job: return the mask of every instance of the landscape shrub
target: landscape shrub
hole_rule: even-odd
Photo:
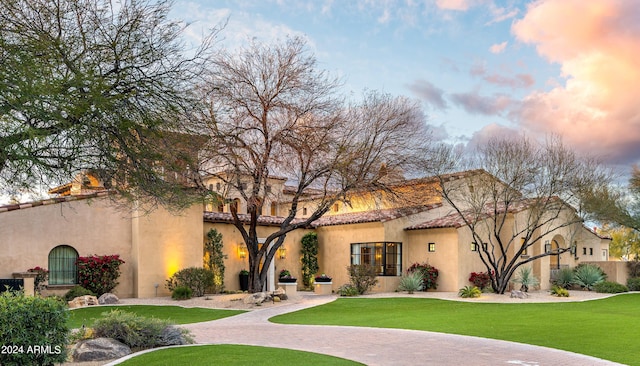
[[[634,260],[632,261],[628,261],[627,264],[628,273],[630,278],[635,278],[640,277],[640,261],[638,260]]]
[[[167,332],[165,329],[173,326],[169,321],[155,318],[149,318],[132,313],[115,309],[102,314],[102,317],[96,320],[93,327],[95,337],[102,337],[113,338],[127,345],[132,348],[143,349],[166,345]],[[191,343],[188,335],[188,331],[181,329],[184,338],[184,342],[179,344]]]
[[[69,330],[67,325],[68,311],[64,304],[52,298],[44,298],[37,296],[26,296],[17,292],[7,291],[0,295],[0,318],[2,322],[0,329],[0,343],[3,347],[3,352],[0,352],[0,364],[5,366],[32,365],[47,365],[60,364],[66,361],[67,355],[66,343]]]
[[[406,270],[409,272],[413,272],[418,271],[422,273],[423,281],[423,291],[427,291],[429,289],[437,289],[437,280],[439,275],[439,271],[434,267],[426,263],[414,263]]]
[[[357,265],[352,265],[347,267],[352,285],[356,288],[359,294],[363,294],[367,292],[376,285],[378,281],[376,277],[377,274],[374,267],[368,264],[361,264]]]
[[[190,267],[181,270],[172,275],[166,282],[166,286],[169,291],[173,292],[174,289],[178,287],[187,287],[192,290],[193,296],[198,297],[204,296],[205,289],[213,285],[214,277],[212,272],[203,268],[195,267]]]
[[[81,286],[94,292],[96,296],[100,296],[105,293],[111,292],[118,284],[117,280],[120,275],[120,264],[126,263],[117,255],[111,255],[80,257],[76,260],[78,271],[78,281]]]
[[[399,285],[398,290],[402,291],[406,291],[410,294],[412,294],[416,291],[422,290],[423,286],[423,276],[421,272],[415,271],[417,272],[409,272],[401,277]]]
[[[319,268],[317,254],[318,256],[318,246],[319,248],[317,233],[311,232],[304,235],[301,240],[301,261],[302,265],[301,269],[302,273],[303,284],[305,288],[311,288],[313,275],[318,272]]]
[[[633,278],[629,278],[627,281],[627,286],[630,292],[631,291],[640,291],[640,277],[637,277]]]
[[[521,267],[520,269],[512,281],[513,282],[521,285],[520,290],[524,292],[528,292],[528,288],[536,286],[539,284],[539,280],[533,275],[531,267]]]
[[[481,296],[482,291],[476,286],[465,286],[459,290],[458,295],[463,298],[476,298]]]
[[[574,270],[574,283],[590,291],[592,290],[594,285],[601,282],[605,280],[605,275],[603,271],[597,266],[589,264],[582,264],[577,266]]]
[[[630,290],[625,285],[614,282],[606,281],[601,281],[603,282],[596,283],[593,287],[594,291],[598,292],[599,293],[620,293],[627,292]]]
[[[337,293],[341,296],[348,297],[355,296],[359,295],[358,289],[352,284],[347,284],[340,286],[337,291]]]
[[[36,267],[28,269],[28,272],[33,273],[37,273],[36,277],[34,279],[34,288],[37,293],[40,294],[45,287],[49,277],[49,272],[47,269],[37,266]]]
[[[172,299],[177,300],[183,300],[190,299],[192,296],[192,291],[189,287],[183,286],[179,286],[175,288],[174,288],[172,292]]]
[[[63,298],[67,301],[70,301],[77,297],[88,295],[95,296],[97,295],[94,292],[79,285],[76,285],[68,291],[66,293]]]
[[[558,297],[569,297],[569,293],[567,289],[563,287],[558,285],[554,285],[551,289],[551,295],[554,295]]]
[[[225,267],[224,260],[228,258],[223,251],[223,247],[222,235],[215,229],[210,229],[207,235],[207,239],[204,245],[204,256],[203,260],[204,268],[211,271],[213,275],[213,284],[211,288],[211,293],[222,293],[225,287],[224,282]]]
[[[469,279],[468,279],[472,284],[480,289],[482,289],[486,288],[490,285],[491,281],[490,274],[487,272],[471,272]]]
[[[574,282],[574,270],[570,268],[563,268],[558,271],[556,279],[552,282],[556,285],[565,289],[570,289],[572,286]]]

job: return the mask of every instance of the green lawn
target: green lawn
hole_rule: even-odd
[[[336,357],[307,352],[276,348],[235,345],[209,345],[205,346],[182,347],[159,350],[137,356],[120,364],[126,366],[147,365],[158,366],[165,365],[170,366],[182,364],[187,364],[191,366],[207,365],[223,365],[227,366],[242,365],[348,365],[361,365],[360,363]]]
[[[161,319],[169,319],[175,324],[185,324],[201,322],[219,319],[239,314],[245,312],[240,310],[228,310],[197,308],[185,308],[177,306],[132,305],[125,306],[106,306],[86,307],[70,311],[70,315],[68,323],[70,328],[79,328],[83,325],[90,327],[97,318],[101,317],[102,313],[117,309],[148,317],[155,317]]]
[[[271,318],[272,322],[288,324],[342,325],[422,330],[498,339],[556,348],[632,365],[640,365],[640,348],[637,343],[640,336],[640,294],[624,294],[605,299],[585,302],[497,304],[450,301],[433,299],[403,298],[342,298],[332,303]]]

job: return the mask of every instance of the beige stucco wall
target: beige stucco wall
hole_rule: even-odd
[[[54,247],[61,245],[68,245],[76,249],[80,256],[119,254],[125,262],[121,267],[120,283],[114,291],[120,297],[131,297],[134,292],[132,281],[134,267],[131,249],[131,225],[127,212],[119,211],[113,207],[108,199],[99,198],[90,200],[81,200],[26,208],[0,213],[0,278],[11,278],[13,272],[21,272],[36,266],[48,268],[48,254]]]
[[[439,273],[437,284],[438,284],[438,291],[456,291],[461,287],[460,284],[458,266],[461,248],[458,244],[456,228],[445,228],[441,229],[407,231],[408,242],[407,261],[406,268],[414,263],[426,263],[438,269]],[[435,252],[428,252],[428,243],[435,243]]]
[[[170,295],[165,283],[168,278],[180,269],[191,267],[203,267],[203,243],[202,239],[203,225],[201,205],[195,205],[190,208],[178,213],[173,213],[161,208],[156,209],[149,213],[141,212],[134,212],[131,225],[132,239],[131,245],[134,270],[132,279],[133,285],[133,295],[141,298]]]

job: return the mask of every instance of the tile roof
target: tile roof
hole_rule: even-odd
[[[217,223],[233,223],[234,219],[231,213],[227,212],[218,212],[204,211],[203,216],[204,222]],[[280,226],[284,222],[285,218],[276,216],[260,216],[258,219],[258,224],[266,226]],[[250,215],[246,214],[238,214],[239,219],[245,224],[250,222]],[[298,223],[304,221],[299,219],[294,219],[292,223]]]
[[[35,207],[48,205],[74,201],[102,197],[109,195],[109,191],[102,190],[102,191],[85,194],[69,196],[51,198],[37,201],[16,204],[12,204],[0,206],[0,213],[5,212]]]
[[[442,206],[442,204],[433,204],[431,205],[423,205],[408,207],[375,210],[324,216],[312,223],[312,227],[318,227],[338,225],[354,224],[374,222],[385,222],[434,209]]]

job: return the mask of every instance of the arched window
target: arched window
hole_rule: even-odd
[[[77,283],[77,270],[76,261],[78,257],[78,253],[73,247],[66,245],[60,245],[51,250],[48,257],[49,277],[49,285],[71,285]]]

